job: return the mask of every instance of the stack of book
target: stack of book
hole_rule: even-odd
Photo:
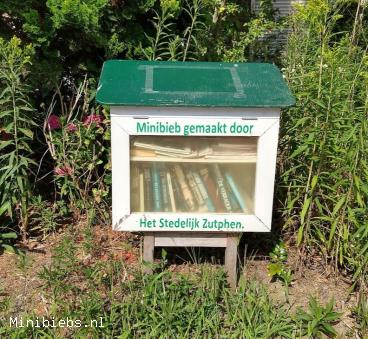
[[[190,164],[175,163],[170,165],[162,163],[152,162],[150,163],[132,163],[131,174],[132,198],[132,211],[137,212],[200,212],[229,213],[236,212],[241,213],[246,211],[245,203],[229,170],[217,164],[196,165]]]
[[[173,137],[167,137],[160,141],[149,139],[144,139],[142,138],[132,142],[131,157],[139,157],[137,158],[147,157],[152,158],[153,162],[155,157],[161,157],[187,159],[210,159],[225,160],[238,159],[241,157],[251,156],[256,154],[256,143],[254,138],[240,138],[236,137],[226,138],[213,138],[200,137],[196,139],[188,139],[184,144],[182,140],[178,140]]]

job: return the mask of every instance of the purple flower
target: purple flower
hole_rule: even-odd
[[[48,119],[47,123],[50,130],[53,130],[61,128],[61,125],[59,117],[55,115],[50,115],[50,117]]]

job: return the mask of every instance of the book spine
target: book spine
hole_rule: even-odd
[[[215,207],[208,193],[201,177],[197,171],[192,171],[192,174],[196,184],[203,199],[208,211],[211,212],[215,212]]]
[[[236,201],[240,207],[241,211],[245,213],[246,209],[245,203],[239,191],[238,190],[234,180],[232,176],[227,172],[226,171],[225,176],[227,181],[230,188],[233,193],[236,200]]]
[[[241,212],[241,209],[239,204],[238,203],[234,194],[229,186],[230,185],[225,185],[231,206],[232,210],[232,212]]]
[[[139,174],[139,211],[141,212],[145,211],[145,202],[144,185],[144,174],[142,170],[141,170]]]
[[[138,211],[139,209],[139,170],[137,166],[135,165],[134,165],[131,170],[131,210],[134,211]]]
[[[189,210],[189,208],[187,205],[187,203],[184,198],[182,194],[180,186],[177,179],[175,170],[172,166],[171,168],[171,179],[173,190],[174,195],[174,199],[176,203],[176,207],[177,211],[181,211],[184,212]]]
[[[144,191],[145,207],[145,211],[152,211],[153,209],[153,201],[152,188],[152,184],[150,168],[145,166],[143,171],[144,173]]]
[[[170,204],[171,210],[172,212],[176,212],[176,204],[174,194],[173,185],[171,177],[171,174],[169,170],[168,170],[166,174],[167,178],[168,194],[169,192]]]
[[[154,210],[155,211],[157,212],[162,211],[161,187],[159,169],[156,163],[154,163],[152,167],[152,171],[151,175],[152,179],[153,202]]]
[[[179,165],[174,165],[174,167],[176,175],[182,194],[183,197],[189,210],[189,211],[193,211],[195,209],[195,205],[193,196],[186,182],[184,173],[182,169]]]
[[[199,189],[195,181],[193,174],[191,170],[187,170],[186,175],[189,186],[198,205],[199,206],[203,206],[204,204],[204,199],[203,199]]]
[[[165,168],[161,168],[160,171],[161,189],[162,195],[163,211],[167,212],[171,209],[169,207],[170,203],[169,200],[169,196],[168,189],[166,172]]]
[[[210,172],[208,167],[204,167],[200,169],[200,174],[205,185],[209,196],[213,202],[214,206],[216,212],[225,212],[225,207],[220,196],[218,187],[217,186],[214,181],[213,176],[210,175]]]
[[[225,206],[226,211],[228,212],[232,212],[231,204],[225,187],[225,183],[224,178],[221,172],[218,164],[214,164],[213,169],[217,184],[219,190],[220,196]]]

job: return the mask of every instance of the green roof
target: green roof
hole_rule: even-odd
[[[97,91],[97,101],[102,104],[120,106],[151,106],[192,107],[287,107],[293,105],[295,101],[277,67],[271,64],[263,63],[182,62],[150,61],[110,60],[104,63]]]

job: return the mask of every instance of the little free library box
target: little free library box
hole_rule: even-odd
[[[275,170],[279,127],[280,109],[294,104],[294,100],[279,70],[272,64],[254,63],[169,62],[112,60],[104,63],[97,91],[97,102],[111,107],[112,179],[112,203],[113,225],[114,230],[144,232],[144,259],[152,262],[154,246],[225,247],[225,265],[232,285],[236,280],[236,255],[238,240],[243,232],[270,232],[271,226]]]

